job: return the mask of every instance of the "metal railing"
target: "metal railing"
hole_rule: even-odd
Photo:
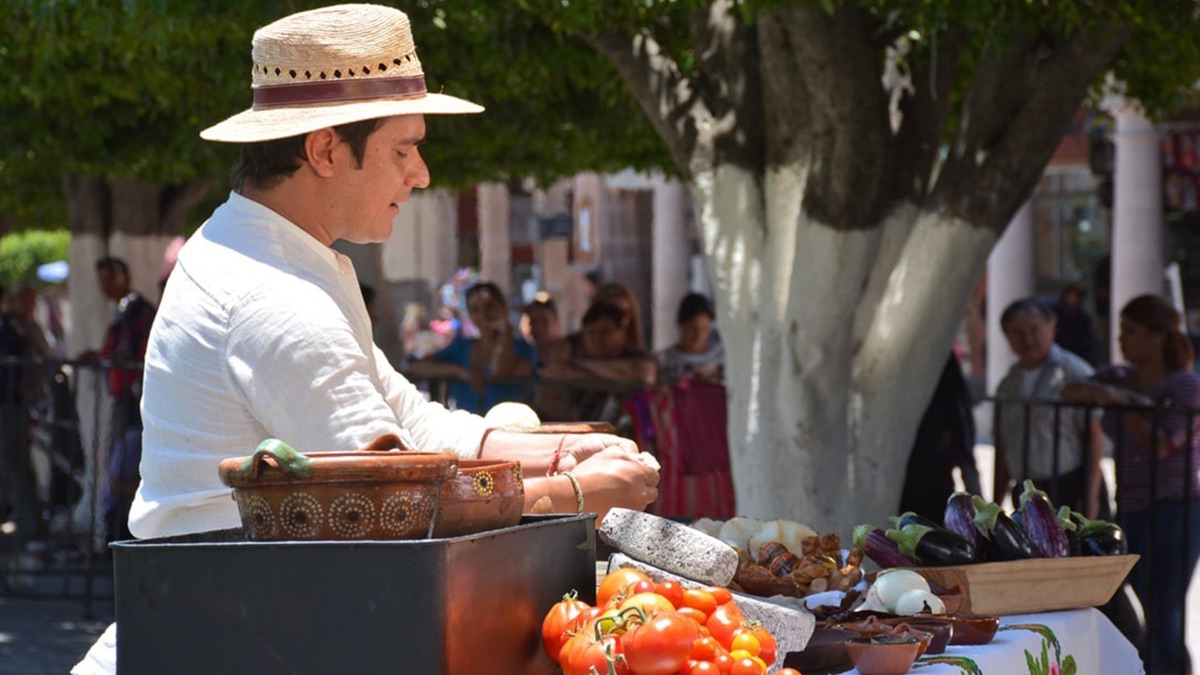
[[[1137,589],[1142,611],[1144,634],[1139,636],[1127,627],[1121,627],[1147,658],[1158,650],[1162,629],[1158,622],[1179,620],[1178,645],[1160,645],[1165,649],[1186,654],[1187,590],[1196,559],[1192,549],[1200,545],[1191,532],[1193,501],[1200,497],[1196,492],[1197,440],[1200,409],[1177,406],[1127,405],[1096,406],[1044,399],[994,398],[993,432],[998,446],[1012,440],[1003,437],[1012,427],[1004,423],[1006,411],[1020,409],[1020,432],[1020,459],[1021,477],[1029,476],[1032,456],[1039,454],[1051,456],[1051,475],[1033,481],[1052,496],[1063,494],[1061,457],[1064,444],[1076,442],[1085,477],[1090,454],[1104,451],[1094,446],[1093,424],[1103,418],[1105,435],[1110,438],[1115,470],[1115,521],[1129,529],[1146,525],[1146,532],[1126,532],[1136,542],[1145,542],[1134,551],[1142,556],[1130,579]],[[1182,470],[1175,475],[1166,475],[1158,449],[1168,415],[1182,423],[1182,439],[1173,450],[1181,455]],[[1155,447],[1143,450],[1150,461],[1129,455],[1134,443],[1128,427],[1130,414],[1148,418],[1148,437]],[[1179,543],[1178,565],[1172,569],[1156,559],[1163,547]],[[1129,489],[1146,487],[1145,509],[1132,509],[1127,491],[1122,489],[1123,481]],[[1168,530],[1161,516],[1166,510],[1175,508],[1174,502],[1180,502],[1178,527]],[[1034,429],[1038,415],[1050,417],[1049,441]],[[1071,415],[1077,422],[1078,438],[1064,437],[1064,423]],[[999,504],[1005,495],[995,494],[994,498]],[[1142,471],[1135,481],[1134,470]]]

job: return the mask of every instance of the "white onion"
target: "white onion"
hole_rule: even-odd
[[[902,594],[895,603],[895,613],[902,615],[914,615],[929,611],[934,614],[945,614],[945,607],[943,601],[937,596],[927,590],[913,589]]]
[[[878,597],[879,601],[891,611],[896,611],[896,603],[901,596],[908,591],[916,589],[929,592],[930,588],[926,579],[919,574],[910,570],[900,569],[892,569],[879,572],[871,589]]]

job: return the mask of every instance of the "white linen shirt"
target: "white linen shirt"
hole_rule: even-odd
[[[142,410],[145,429],[140,485],[130,515],[130,530],[141,539],[239,526],[236,504],[216,472],[220,459],[250,455],[262,440],[278,437],[302,452],[357,450],[382,433],[396,433],[420,450],[450,452],[467,458],[476,456],[485,426],[481,417],[432,403],[392,367],[373,342],[371,327],[352,262],[268,208],[233,192],[181,250],[153,326],[146,356]]]

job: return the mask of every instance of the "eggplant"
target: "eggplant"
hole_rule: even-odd
[[[1067,517],[1075,529],[1075,538],[1078,542],[1079,552],[1072,555],[1096,556],[1123,555],[1128,553],[1128,544],[1126,536],[1122,528],[1115,523],[1102,520],[1092,520],[1079,513],[1063,507],[1059,513],[1061,521],[1063,516],[1063,510],[1068,510]]]
[[[916,524],[936,529],[942,529],[942,525],[935,522],[924,516],[912,511],[909,511],[897,516],[888,517],[893,524],[895,529],[902,529],[908,525],[912,524]]]
[[[943,518],[943,523],[945,528],[962,536],[970,542],[975,550],[977,562],[982,562],[985,557],[985,546],[983,538],[974,521],[976,514],[976,509],[971,495],[964,492],[956,492],[948,499]]]
[[[933,527],[912,523],[898,530],[894,529],[886,531],[887,537],[898,544],[901,553],[916,560],[923,565],[938,566],[965,565],[975,562],[975,550],[971,543],[960,535],[941,527]]]
[[[1037,557],[1036,551],[1024,529],[1018,524],[994,502],[985,502],[982,498],[975,496],[973,500],[977,512],[974,522],[985,540],[986,554],[989,560],[1004,561],[1025,559]]]
[[[854,528],[854,547],[862,550],[864,554],[880,566],[884,568],[895,567],[911,567],[916,565],[916,561],[900,552],[897,544],[886,536],[884,531],[869,524],[863,524]]]
[[[1036,488],[1031,480],[1024,481],[1024,491],[1020,496],[1020,507],[1024,529],[1039,556],[1049,558],[1067,557],[1069,553],[1069,545],[1066,534],[1060,524],[1056,513],[1046,493]]]
[[[1068,543],[1069,556],[1073,557],[1082,556],[1082,549],[1078,533],[1079,529],[1077,522],[1072,516],[1073,513],[1069,506],[1063,505],[1059,510],[1057,514],[1058,520],[1066,535]]]

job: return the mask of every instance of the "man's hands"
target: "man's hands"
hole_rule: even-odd
[[[629,456],[635,461],[642,463],[657,473],[661,468],[656,459],[651,455],[641,452],[632,440],[610,434],[593,433],[589,434],[569,434],[565,436],[562,447],[562,455],[558,464],[558,471],[573,471],[576,466],[585,460],[610,448],[615,448]]]
[[[611,445],[580,462],[570,472],[576,478],[583,493],[585,511],[599,513],[601,519],[611,508],[618,507],[640,510],[657,499],[659,475],[655,459],[643,453],[630,454],[625,448]]]

